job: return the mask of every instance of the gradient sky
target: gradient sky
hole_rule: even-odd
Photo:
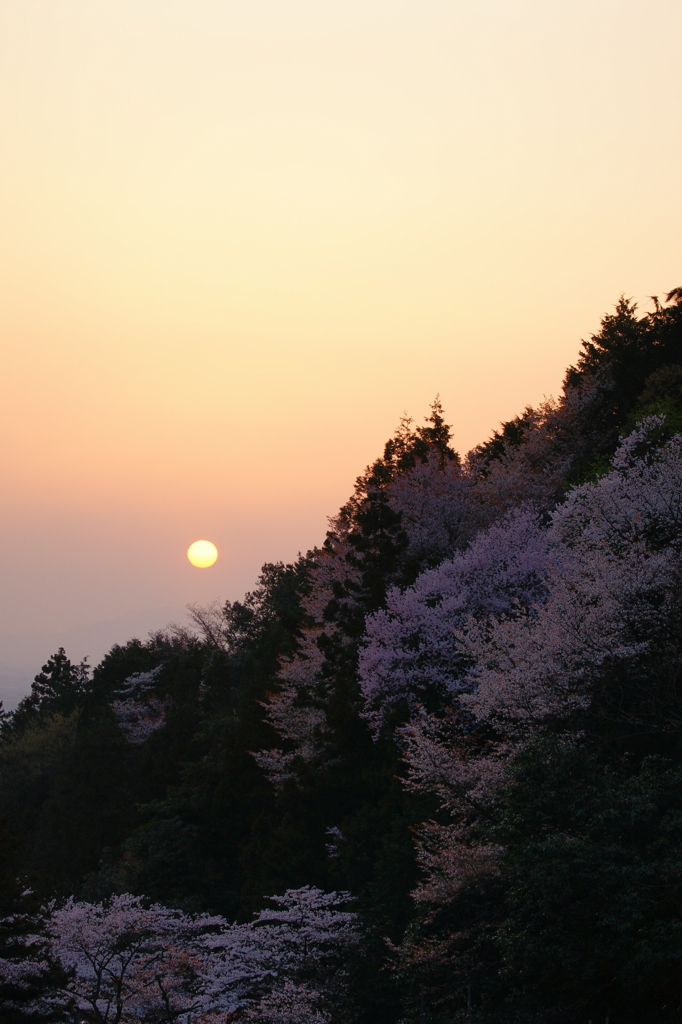
[[[322,540],[326,523],[406,411],[420,420],[439,391],[462,452],[485,438],[499,421],[559,390],[564,369],[622,291],[641,302],[681,284],[682,8],[678,0],[111,0],[1,0],[0,5],[0,289],[2,293],[2,458],[0,632],[57,631],[138,610],[242,595],[265,560],[286,559]],[[194,570],[184,558],[187,545],[202,536],[217,543],[221,558],[211,570]]]

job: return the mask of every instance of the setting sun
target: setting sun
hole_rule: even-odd
[[[213,543],[206,540],[199,540],[191,544],[187,552],[187,557],[193,566],[203,568],[208,567],[214,564],[218,556],[218,551],[216,547]]]

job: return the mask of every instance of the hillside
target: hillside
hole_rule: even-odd
[[[421,426],[404,419],[333,520],[324,544],[289,564],[265,564],[255,589],[239,602],[193,609],[193,629],[172,628],[113,647],[92,672],[59,649],[42,668],[28,697],[3,719],[0,743],[0,868],[2,879],[0,991],[7,1023],[218,1024],[229,1021],[328,1024],[575,1022],[610,1018],[614,1024],[660,1024],[682,1020],[682,691],[682,288],[645,315],[622,299],[568,369],[560,398],[523,412],[468,455],[458,454],[438,398]]]

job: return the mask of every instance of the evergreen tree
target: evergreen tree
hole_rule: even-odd
[[[15,711],[3,724],[3,732],[20,731],[43,714],[55,714],[68,715],[82,705],[90,690],[89,668],[86,659],[77,665],[73,665],[66,655],[64,648],[60,647],[56,653],[50,657],[32,684],[30,694],[21,700]]]

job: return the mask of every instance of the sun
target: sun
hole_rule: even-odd
[[[212,542],[205,540],[199,540],[191,544],[187,552],[187,556],[192,565],[196,567],[203,568],[213,565],[217,559],[218,555],[218,551],[216,547]]]

